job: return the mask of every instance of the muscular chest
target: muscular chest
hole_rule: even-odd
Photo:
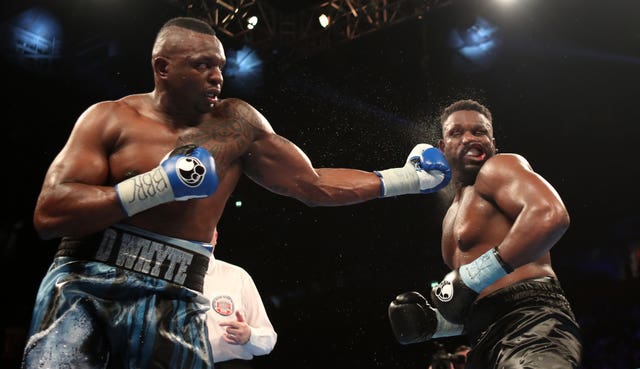
[[[448,265],[455,265],[462,260],[455,260],[462,257],[472,248],[476,245],[484,243],[491,235],[497,214],[496,206],[477,194],[471,186],[462,190],[450,207],[443,221],[442,247],[443,255]]]
[[[196,126],[175,128],[163,123],[150,120],[123,124],[121,135],[110,156],[110,166],[115,180],[121,180],[136,174],[144,172],[157,165],[164,156],[176,147],[188,144],[195,144],[204,147],[211,152],[215,159],[218,175],[222,176],[233,165],[238,162],[239,158],[245,153],[251,140],[251,130],[243,124],[220,120],[213,120]]]

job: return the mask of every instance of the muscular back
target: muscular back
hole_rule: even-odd
[[[486,162],[481,169],[474,184],[458,188],[453,201],[443,220],[442,251],[444,261],[452,269],[471,262],[491,248],[499,245],[504,259],[509,260],[516,270],[483,291],[483,295],[518,280],[546,275],[554,276],[550,263],[549,249],[563,231],[553,231],[553,237],[547,235],[548,230],[544,218],[562,204],[548,184],[532,171],[524,159],[516,155],[503,154],[497,155]]]

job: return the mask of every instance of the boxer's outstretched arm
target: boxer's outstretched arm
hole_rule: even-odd
[[[246,174],[257,183],[274,193],[295,198],[310,206],[336,206],[362,202],[379,197],[381,192],[381,182],[376,173],[353,169],[333,168],[325,168],[317,169],[313,167],[307,155],[298,147],[287,139],[272,132],[267,132],[253,143],[250,150],[244,159],[244,169]]]
[[[334,206],[354,204],[382,197],[414,193],[430,193],[438,190],[446,185],[450,179],[448,165],[440,151],[426,144],[417,145],[411,153],[402,167],[372,172],[357,169],[341,168],[315,168],[306,154],[291,141],[275,133],[265,118],[252,107],[246,106],[244,117],[256,130],[256,136],[249,149],[243,157],[244,171],[255,182],[275,193],[295,198],[310,206]]]
[[[354,204],[377,198],[407,194],[435,192],[446,185],[450,177],[441,171],[446,164],[440,151],[425,144],[417,145],[409,156],[404,166],[375,172],[344,168],[314,168],[306,154],[289,140],[272,132],[266,132],[252,144],[251,148],[244,158],[244,169],[246,174],[257,183],[275,193],[295,198],[310,206],[334,206]],[[443,162],[433,163],[434,152]]]

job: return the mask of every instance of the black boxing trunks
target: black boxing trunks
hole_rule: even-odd
[[[177,368],[198,369],[213,368],[213,358],[205,325],[205,313],[209,306],[208,300],[202,295],[202,287],[212,246],[208,244],[171,238],[126,225],[117,225],[93,236],[81,238],[66,238],[62,240],[55,258],[39,288],[22,364],[23,368]]]
[[[475,302],[472,306],[465,325],[465,330],[470,340],[472,350],[468,353],[466,369],[510,368],[538,368],[542,369],[579,368],[581,360],[582,348],[580,330],[568,301],[558,281],[552,278],[546,277],[522,281],[497,291]]]

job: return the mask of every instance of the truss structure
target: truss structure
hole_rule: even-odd
[[[210,23],[218,33],[244,42],[259,51],[276,50],[288,53],[289,57],[295,59],[315,53],[336,44],[350,41],[362,36],[405,21],[422,17],[430,10],[450,4],[454,0],[330,0],[301,11],[289,12],[277,9],[270,5],[268,0],[179,0],[188,15],[200,18]],[[324,13],[330,21],[324,29],[317,19]],[[258,23],[252,27],[248,24],[251,16],[257,17]]]

